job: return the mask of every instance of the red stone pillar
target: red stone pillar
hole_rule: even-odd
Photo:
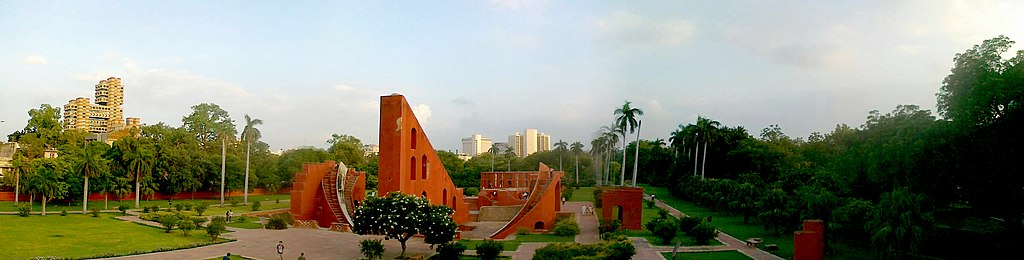
[[[824,222],[821,220],[805,220],[803,230],[801,231],[796,231],[794,235],[794,260],[824,260]]]

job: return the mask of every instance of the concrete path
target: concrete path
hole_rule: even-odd
[[[754,259],[763,259],[780,260],[785,259],[754,247],[747,246],[745,242],[739,239],[733,237],[723,232],[719,232],[716,239],[724,244],[720,246],[704,246],[680,247],[677,252],[703,252],[736,250]],[[660,256],[660,252],[672,252],[674,247],[670,246],[653,246],[644,239],[640,238],[643,243],[638,243],[636,238],[632,238],[636,247],[639,253],[632,259],[665,259]],[[659,199],[656,203],[657,206],[666,209],[672,215],[676,217],[687,215],[663,202]],[[659,255],[658,258],[637,258],[641,251],[649,251]],[[645,199],[650,199],[649,195],[645,195]],[[643,253],[652,256],[654,256],[648,253]]]
[[[583,206],[592,207],[594,203],[590,202],[573,201],[575,202],[566,202],[562,208],[565,211],[572,211],[576,213],[576,221],[578,224],[581,232],[576,236],[575,241],[582,244],[587,244],[601,242],[600,234],[598,230],[599,226],[599,222],[596,215],[582,215],[579,211]]]

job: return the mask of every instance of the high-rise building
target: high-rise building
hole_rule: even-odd
[[[517,132],[508,137],[509,142],[509,146],[514,148],[517,156],[524,158],[539,151],[546,151],[551,150],[550,136],[542,133],[538,133],[538,129],[525,129],[522,133]]]
[[[65,129],[72,130],[80,130],[96,134],[97,139],[109,139],[104,141],[113,142],[107,137],[116,136],[123,136],[127,133],[120,133],[108,135],[117,131],[140,126],[140,119],[132,117],[124,118],[122,105],[124,104],[124,89],[120,78],[111,77],[105,80],[101,80],[95,87],[95,103],[91,103],[89,98],[81,97],[70,100],[64,107],[64,113]]]
[[[551,149],[551,137],[543,133],[539,133],[537,136],[537,143],[538,151],[550,151]]]
[[[469,156],[475,156],[478,154],[487,152],[491,147],[493,142],[492,139],[485,137],[480,134],[475,134],[468,138],[462,138],[462,147],[463,152]]]

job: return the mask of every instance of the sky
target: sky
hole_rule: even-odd
[[[93,98],[94,85],[109,77],[120,77],[125,87],[125,116],[142,118],[142,123],[178,126],[194,105],[213,102],[229,112],[240,131],[246,114],[262,120],[262,138],[274,151],[305,146],[325,147],[332,133],[352,135],[371,145],[378,142],[380,96],[401,92],[408,99],[435,149],[461,150],[461,139],[479,133],[503,143],[510,134],[532,128],[569,143],[578,141],[588,146],[600,127],[613,123],[613,111],[627,101],[644,111],[641,139],[666,139],[678,125],[692,123],[701,115],[731,127],[742,126],[756,137],[763,128],[776,123],[792,138],[831,132],[837,124],[862,125],[871,110],[887,112],[902,104],[913,104],[934,111],[938,91],[953,65],[953,56],[999,34],[1024,42],[1024,1],[586,1],[494,0],[490,1],[142,1],[0,1],[0,122],[3,136],[25,127],[27,111],[44,103],[60,107],[76,97]]]

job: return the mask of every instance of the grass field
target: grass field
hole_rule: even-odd
[[[514,251],[524,242],[575,242],[575,236],[559,236],[551,234],[525,234],[523,235],[516,235],[516,239],[508,241],[503,241],[503,251]],[[459,242],[467,246],[467,254],[474,254],[469,251],[475,250],[477,246],[485,240],[475,240],[463,239]]]
[[[169,249],[188,248],[214,243],[203,232],[195,231],[184,237],[181,232],[165,233],[162,229],[114,219],[112,214],[102,214],[96,218],[87,215],[71,214],[67,216],[54,215],[22,217],[11,215],[0,216],[0,242],[0,252],[4,252],[4,257],[17,259],[43,257],[70,258],[86,258],[134,254],[146,252],[165,251]],[[227,240],[219,239],[218,243]]]
[[[674,259],[671,252],[663,252],[662,255],[666,258],[664,259],[675,260],[708,259],[723,260],[749,260],[753,258],[751,258],[737,251],[722,251],[718,252],[710,252],[688,253],[677,253]]]
[[[592,201],[594,200],[593,191],[596,187],[581,187],[578,189],[573,191],[572,199],[568,201]]]
[[[646,230],[645,224],[659,217],[658,213],[658,209],[646,208],[646,205],[642,211],[642,216],[641,220],[642,230],[625,230],[621,232],[629,237],[643,237],[653,244],[658,245],[673,245],[677,242],[681,242],[681,246],[696,246],[697,244],[693,238],[686,236],[684,232],[681,231],[677,232],[676,237],[669,243],[662,243],[661,239],[656,237],[652,232]],[[722,245],[722,243],[716,240],[709,241],[709,245]],[[595,208],[595,212],[600,212],[600,208]],[[599,220],[601,218],[600,213],[598,213]],[[676,218],[669,216],[674,219]]]
[[[247,205],[239,205],[235,207],[231,207],[229,203],[230,198],[226,198],[224,208],[219,207],[220,199],[173,200],[173,204],[184,203],[195,205],[201,202],[206,202],[209,207],[204,215],[223,215],[229,208],[237,214],[251,211],[251,206]],[[267,210],[283,208],[289,208],[289,203],[290,195],[286,194],[279,194],[275,195],[255,195],[249,196],[250,203],[254,201],[261,201],[261,210]],[[50,201],[47,205],[47,213],[59,213],[62,208],[67,210],[70,213],[80,213],[82,208],[80,201],[65,203]],[[156,200],[150,201],[143,198],[139,205],[143,207],[155,205],[166,208],[172,205],[166,200]],[[112,210],[116,210],[119,205],[126,205],[130,207],[134,206],[134,200],[125,200],[120,202],[113,200],[107,202],[107,209]],[[16,212],[17,208],[13,202],[10,201],[0,202],[0,212]],[[104,210],[104,201],[90,201],[88,205],[89,209],[97,209]],[[37,213],[41,211],[41,204],[38,199],[33,202],[33,213]],[[22,196],[22,203],[27,203],[29,196]],[[243,197],[232,197],[241,201]],[[280,203],[276,202],[281,199]]]
[[[648,185],[641,185],[645,188],[645,193],[652,193],[656,195],[657,199],[690,216],[701,217],[712,216],[712,224],[716,226],[719,230],[736,238],[742,240],[753,237],[759,237],[763,239],[763,244],[777,244],[779,249],[772,253],[778,256],[789,259],[793,258],[793,251],[794,245],[792,233],[777,235],[771,232],[764,230],[762,226],[752,221],[747,224],[743,224],[743,217],[739,215],[731,215],[727,213],[714,211],[696,205],[690,202],[673,197],[665,187],[652,187]]]

